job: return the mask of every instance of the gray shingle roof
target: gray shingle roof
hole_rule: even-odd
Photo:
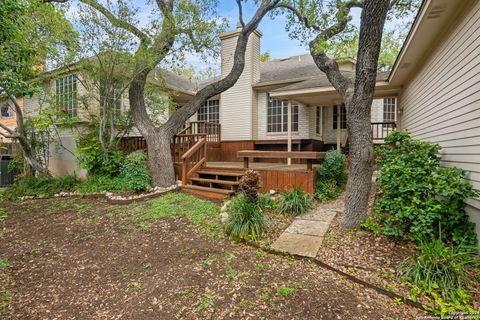
[[[273,90],[271,91],[274,92],[289,91],[306,89],[324,87],[330,87],[331,85],[327,77],[323,72],[320,75],[313,78],[298,82]],[[377,81],[387,80],[390,72],[377,72]],[[343,71],[342,74],[348,77],[353,77],[354,73],[352,72],[347,72]]]
[[[260,63],[260,80],[257,84],[267,83],[275,81],[293,80],[293,79],[309,77],[317,77],[323,74],[315,64],[311,55],[309,54],[303,54],[305,55],[294,56],[282,59],[276,59]]]

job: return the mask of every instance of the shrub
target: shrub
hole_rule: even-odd
[[[76,189],[77,192],[86,194],[89,193],[96,193],[106,191],[122,191],[127,189],[123,179],[120,177],[114,177],[103,175],[92,175],[78,185]]]
[[[341,190],[340,188],[335,181],[331,180],[318,180],[316,186],[315,197],[320,201],[324,201],[335,198],[340,194]]]
[[[326,153],[324,159],[321,166],[317,167],[318,177],[320,181],[335,181],[339,187],[345,184],[347,180],[347,173],[345,164],[346,162],[346,156],[339,151],[335,150],[331,150]]]
[[[276,201],[273,199],[272,198],[269,192],[265,192],[267,193],[262,194],[259,196],[258,197],[258,204],[261,209],[267,208],[274,209],[275,209],[276,205]]]
[[[345,164],[346,158],[344,154],[336,150],[330,150],[325,155],[324,161],[321,166],[317,168],[318,178],[316,186],[315,196],[321,201],[325,201],[336,197],[340,194],[341,188],[347,180],[347,173]]]
[[[241,179],[239,183],[239,190],[245,197],[248,201],[254,204],[258,204],[258,190],[260,189],[261,183],[259,174],[255,171],[251,170],[248,170]]]
[[[86,170],[89,174],[96,175],[106,175],[113,176],[118,175],[125,160],[125,156],[123,152],[115,150],[110,151],[108,155],[108,160],[105,160],[103,151],[97,134],[90,133],[80,138],[78,142],[78,146],[76,150],[80,166]]]
[[[308,195],[302,190],[298,188],[295,188],[291,191],[283,193],[280,199],[279,206],[279,211],[283,213],[288,213],[296,215],[300,215],[312,207],[312,201]]]
[[[476,237],[473,224],[469,221],[464,209],[464,199],[478,195],[478,191],[474,190],[470,182],[464,179],[466,172],[457,168],[441,168],[439,152],[441,146],[411,138],[408,133],[395,131],[385,139],[386,144],[378,149],[378,163],[382,166],[378,179],[378,189],[375,213],[381,224],[383,233],[390,236],[411,238],[416,241],[438,238],[439,225],[443,233],[443,240],[448,241],[452,240],[458,244],[462,241],[468,245],[476,246]]]
[[[69,192],[73,191],[78,183],[77,177],[68,175],[57,178],[52,178],[46,175],[41,175],[37,177],[27,177],[23,178],[6,188],[6,190],[2,193],[2,197],[7,200],[15,200],[24,196],[52,196],[60,192]]]
[[[440,237],[429,241],[421,241],[420,254],[403,262],[404,278],[408,279],[419,288],[428,293],[439,290],[443,298],[448,298],[456,293],[458,288],[463,289],[469,286],[471,279],[467,265],[476,263],[475,251],[469,252],[463,250],[456,246],[447,246]]]
[[[121,175],[123,179],[126,189],[136,191],[147,191],[150,187],[150,176],[148,170],[148,166],[146,161],[147,157],[143,151],[136,151],[129,154],[126,158],[122,166],[121,171]]]
[[[231,238],[239,240],[243,239],[246,240],[258,240],[262,233],[265,217],[261,209],[258,204],[255,204],[250,201],[242,194],[233,199],[228,209],[229,215],[224,226],[226,232]]]

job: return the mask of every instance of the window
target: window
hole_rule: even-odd
[[[13,116],[13,110],[9,103],[5,103],[1,106],[0,111],[0,118],[9,118]]]
[[[56,80],[56,103],[60,110],[64,111],[70,115],[75,116],[77,113],[77,83],[76,79],[72,74],[67,76]]]
[[[219,123],[219,100],[208,100],[201,106],[198,112],[197,116],[197,120],[200,121]]]
[[[394,122],[396,117],[396,99],[394,98],[385,98],[383,104],[383,122]]]
[[[288,102],[271,98],[270,97],[267,109],[267,132],[288,132]],[[292,132],[298,132],[299,126],[299,108],[297,104],[292,104]]]
[[[340,129],[346,129],[347,127],[347,122],[346,109],[344,104],[342,104],[340,110]],[[339,106],[335,105],[334,107],[333,118],[333,129],[337,129],[338,125],[337,121],[338,119]]]
[[[321,116],[322,108],[320,107],[316,107],[316,115],[315,119],[316,129],[316,134],[319,135],[321,134],[321,120],[322,122]]]

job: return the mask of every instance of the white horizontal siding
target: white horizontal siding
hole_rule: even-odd
[[[468,172],[467,178],[471,181],[475,188],[480,189],[480,32],[480,2],[477,2],[469,12],[459,22],[419,71],[407,85],[401,94],[401,105],[403,112],[401,121],[402,129],[408,130],[414,137],[439,144],[442,148],[441,153],[443,166],[451,167],[455,166],[462,168]],[[470,198],[467,202],[471,220],[477,223],[477,233],[480,233],[480,200]]]

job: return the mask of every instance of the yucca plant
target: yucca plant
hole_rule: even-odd
[[[253,203],[242,194],[233,199],[228,211],[229,215],[224,225],[225,231],[232,239],[239,240],[258,240],[262,233],[265,216],[258,204]]]
[[[309,196],[305,192],[299,188],[294,187],[292,191],[287,192],[283,193],[280,200],[278,209],[282,213],[286,213],[295,215],[299,215],[305,212],[312,207],[313,203]]]

